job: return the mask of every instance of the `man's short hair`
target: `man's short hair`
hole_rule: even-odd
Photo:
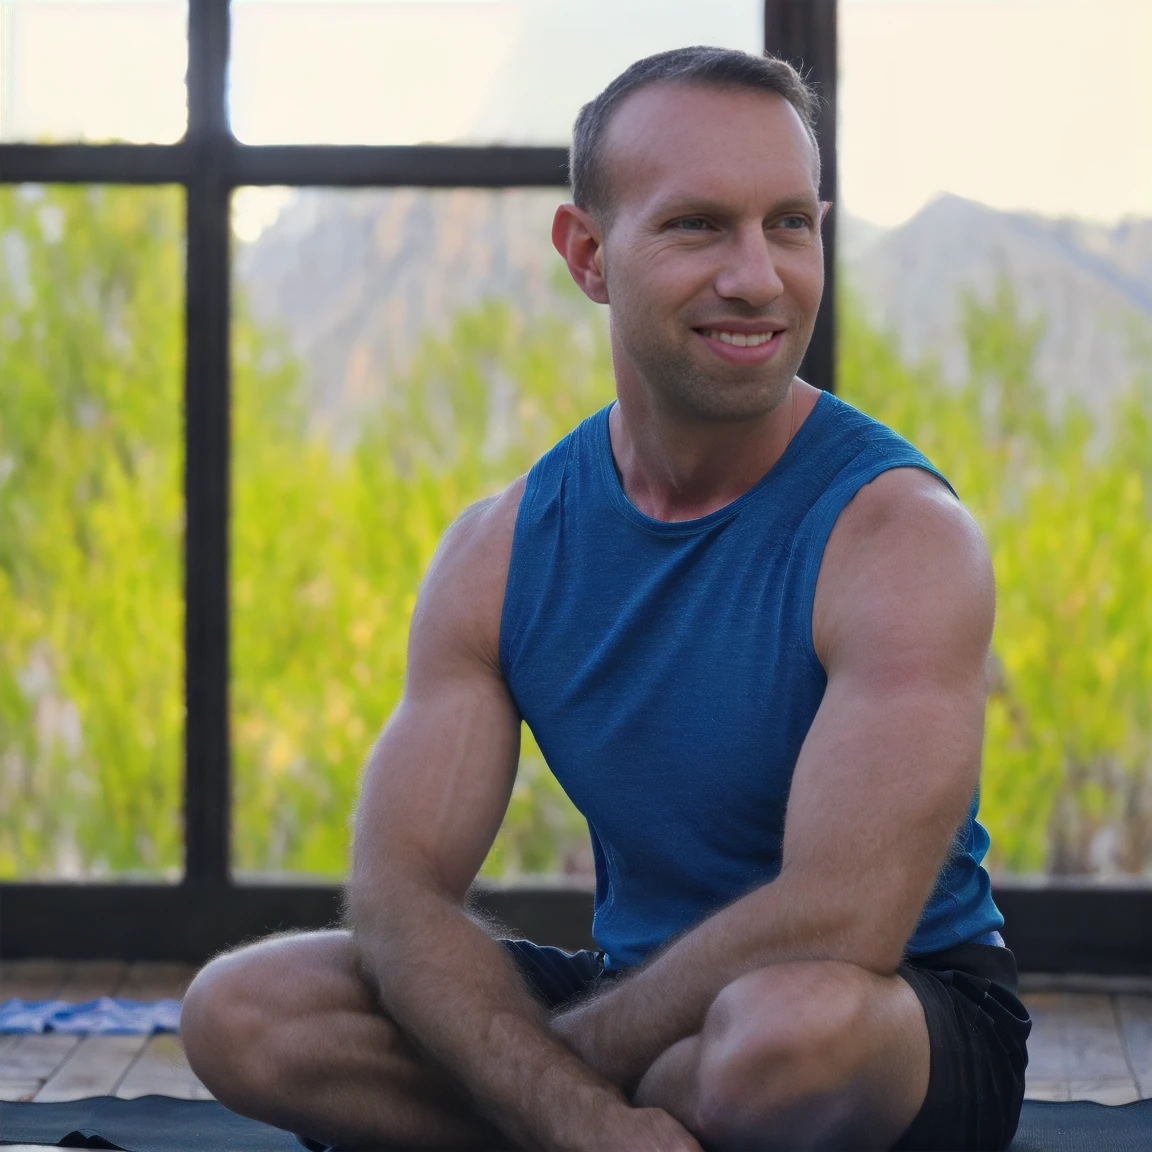
[[[603,140],[612,115],[623,100],[641,88],[660,83],[688,83],[724,88],[738,88],[774,93],[786,99],[798,113],[815,152],[818,173],[820,161],[815,129],[819,105],[818,95],[793,66],[780,58],[709,46],[695,46],[661,52],[634,62],[597,96],[582,107],[575,122],[569,161],[569,172],[574,204],[606,221],[611,217],[610,191],[603,161]]]

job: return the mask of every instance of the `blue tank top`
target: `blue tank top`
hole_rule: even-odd
[[[732,503],[708,515],[685,522],[663,522],[642,514],[625,496],[616,472],[609,439],[609,406],[587,419],[535,464],[528,476],[516,520],[500,630],[500,656],[504,677],[550,768],[589,824],[596,871],[594,936],[611,970],[636,965],[667,940],[779,873],[786,804],[796,759],[825,691],[826,675],[812,644],[811,625],[814,591],[826,541],[839,514],[860,488],[888,469],[911,466],[939,475],[922,455],[894,432],[829,394],[823,394],[778,461],[758,483]],[[991,897],[988,875],[981,864],[990,840],[976,817],[976,795],[906,949],[916,956],[970,941],[995,942],[1003,920]]]

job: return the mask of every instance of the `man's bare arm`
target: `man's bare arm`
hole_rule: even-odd
[[[407,678],[403,698],[369,759],[357,812],[349,897],[355,941],[365,975],[376,985],[384,1009],[431,1059],[454,1075],[469,1093],[478,1112],[519,1144],[537,1148],[699,1149],[679,1123],[658,1109],[638,1110],[550,1033],[545,1012],[529,995],[507,955],[463,910],[467,891],[495,837],[509,799],[517,765],[520,719],[500,674],[498,656],[499,620],[520,484],[502,496],[470,510],[450,529],[422,588],[411,630]]]
[[[652,1062],[676,1041],[699,1031],[709,1006],[725,985],[751,969],[789,960],[837,958],[883,975],[893,973],[978,782],[984,706],[984,666],[992,627],[994,591],[986,547],[973,521],[936,481],[919,471],[899,470],[884,474],[861,492],[837,522],[825,552],[813,616],[814,642],[829,677],[825,696],[801,751],[790,792],[780,876],[707,919],[610,992],[553,1020],[554,1031],[629,1094]]]

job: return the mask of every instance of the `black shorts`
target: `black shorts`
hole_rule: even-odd
[[[926,1018],[931,1050],[929,1084],[924,1104],[895,1149],[907,1152],[1002,1152],[1015,1134],[1023,1098],[1027,1040],[1032,1023],[1016,995],[1017,977],[1014,955],[1007,948],[981,944],[969,944],[907,960],[897,969],[919,998]],[[549,1009],[557,1007],[612,980],[612,974],[604,971],[602,953],[587,950],[571,953],[521,940],[502,940],[526,980]]]

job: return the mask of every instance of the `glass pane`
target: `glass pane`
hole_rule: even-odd
[[[336,877],[344,872],[359,767],[400,694],[407,630],[418,584],[444,528],[471,502],[505,486],[582,417],[609,401],[613,391],[603,313],[579,294],[549,242],[551,218],[565,190],[404,190],[378,191],[241,189],[233,201],[236,253],[232,579],[233,857],[238,871],[294,871]],[[587,831],[526,738],[521,773],[504,830],[485,868],[488,874],[592,871]]]
[[[0,878],[178,878],[182,868],[181,781],[183,724],[182,559],[183,195],[177,188],[0,187],[0,695]]]
[[[42,142],[81,140],[170,143],[181,139],[186,129],[187,0],[0,0],[0,140]]]
[[[449,143],[567,144],[577,110],[630,62],[653,52],[694,43],[716,44],[759,52],[764,47],[761,0],[595,0],[399,0],[234,0],[232,7],[231,115],[235,135],[246,143]]]
[[[1152,873],[1152,468],[1152,153],[1132,142],[1152,139],[1152,77],[1143,60],[1152,37],[1152,7],[1113,0],[934,2],[847,0],[841,4],[842,228],[840,381],[843,395],[907,435],[951,478],[989,539],[999,587],[986,735],[981,817],[992,835],[991,868],[1001,874],[1149,877]],[[1084,64],[1107,59],[1106,75]]]

